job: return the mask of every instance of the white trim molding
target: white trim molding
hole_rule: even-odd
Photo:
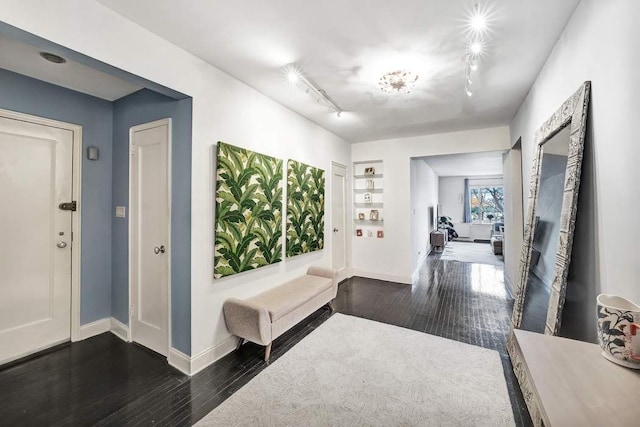
[[[80,340],[84,340],[101,334],[110,331],[110,326],[111,326],[109,318],[105,318],[80,326]]]
[[[191,376],[199,372],[236,349],[238,342],[238,337],[232,335],[216,345],[204,350],[191,358]]]
[[[191,358],[178,350],[172,347],[169,350],[168,363],[175,368],[187,375],[191,375]]]
[[[191,376],[196,374],[236,349],[239,339],[235,336],[230,336],[218,344],[206,349],[192,357],[186,355],[173,347],[170,348],[168,360],[169,364],[184,373]]]
[[[126,342],[131,342],[130,336],[129,327],[115,318],[111,317],[110,320],[110,331],[119,338]]]
[[[352,270],[352,277],[361,277],[393,282],[404,284],[412,284],[412,277],[408,275],[400,275],[383,273],[373,272],[369,272],[358,270]]]

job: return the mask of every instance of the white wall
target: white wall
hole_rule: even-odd
[[[513,141],[522,136],[522,149],[525,167],[531,164],[534,152],[534,132],[585,80],[592,80],[592,94],[574,245],[574,250],[567,301],[572,312],[576,313],[576,321],[563,319],[563,325],[569,327],[574,323],[576,336],[583,333],[587,339],[595,340],[595,295],[600,292],[616,294],[640,302],[638,249],[640,198],[635,196],[640,178],[640,146],[635,125],[640,115],[640,87],[637,83],[640,72],[640,27],[638,23],[640,4],[637,0],[582,0],[510,126]],[[524,194],[528,194],[528,178],[523,182]]]
[[[351,145],[352,161],[379,159],[384,160],[385,176],[385,191],[384,195],[385,217],[385,239],[375,239],[377,244],[369,244],[368,239],[353,239],[352,264],[354,274],[406,283],[411,283],[412,263],[410,192],[410,164],[411,158],[471,152],[496,151],[508,149],[510,145],[508,127],[498,127],[486,129],[464,131],[361,143]]]
[[[325,231],[331,229],[330,190],[330,165],[332,160],[350,166],[350,146],[341,139],[280,105],[212,66],[93,1],[78,0],[44,1],[7,0],[0,3],[0,16],[7,23],[132,73],[192,96],[193,108],[191,293],[192,305],[192,354],[200,365],[209,363],[233,349],[235,344],[224,324],[221,308],[224,301],[231,296],[241,297],[257,293],[304,272],[309,264],[330,266],[331,241],[327,239],[324,251],[297,257],[274,266],[220,280],[213,281],[213,232],[215,177],[215,143],[220,140],[284,159],[292,158],[325,169],[327,173],[327,202]]]
[[[438,202],[438,176],[428,164],[423,159],[411,159],[410,163],[411,173],[410,181],[411,215],[412,257],[412,267],[414,270],[419,267],[420,260],[429,253],[431,249],[429,233],[434,230],[434,219],[437,213],[436,210]]]
[[[440,177],[439,182],[439,202],[442,206],[442,215],[452,218],[452,223],[458,223],[463,222],[464,198],[464,183],[465,177]]]

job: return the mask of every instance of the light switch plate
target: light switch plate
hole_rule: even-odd
[[[125,218],[126,216],[126,207],[124,206],[116,206],[115,215],[116,217],[121,218]]]

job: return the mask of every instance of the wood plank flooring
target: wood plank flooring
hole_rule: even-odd
[[[192,425],[249,381],[268,365],[262,360],[263,347],[249,343],[191,378],[170,367],[162,357],[135,344],[126,343],[108,333],[80,342],[67,345],[29,360],[0,369],[0,425],[159,425],[163,426]],[[418,280],[413,286],[353,277],[340,285],[335,306],[339,312],[400,326],[496,350],[500,353],[516,422],[520,425],[531,425],[530,419],[511,368],[505,346],[512,303],[505,293],[501,267],[439,260],[439,255],[431,255],[421,270]],[[329,310],[322,308],[275,341],[271,358],[273,362],[330,317]]]

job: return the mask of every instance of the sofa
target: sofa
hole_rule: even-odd
[[[245,299],[233,298],[225,301],[223,308],[224,318],[229,331],[240,338],[238,348],[247,340],[266,347],[264,360],[269,361],[273,341],[296,324],[323,306],[328,304],[331,311],[333,311],[332,302],[337,294],[336,272],[329,269],[317,267],[309,267],[307,274],[287,282],[267,291]]]

